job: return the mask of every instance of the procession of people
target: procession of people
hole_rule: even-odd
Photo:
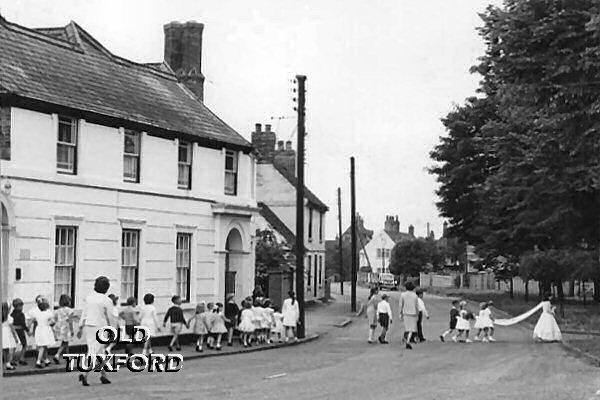
[[[491,308],[493,301],[482,302],[478,305],[480,309],[476,314],[470,311],[466,300],[452,299],[449,314],[449,328],[439,335],[440,342],[445,342],[448,335],[456,343],[471,343],[476,340],[485,343],[492,343],[497,341],[494,337],[495,326],[509,326],[517,324],[532,316],[538,311],[543,310],[533,330],[532,337],[534,341],[550,343],[562,341],[562,335],[555,318],[555,308],[551,302],[552,298],[551,294],[547,293],[543,295],[543,301],[527,312],[509,319],[495,319]],[[402,342],[409,351],[413,349],[412,344],[426,342],[423,326],[423,320],[430,318],[423,296],[424,290],[415,286],[413,282],[409,281],[405,285],[405,290],[399,295],[398,310],[398,316],[402,324]],[[377,341],[382,344],[389,344],[389,333],[393,318],[392,308],[390,304],[390,296],[386,293],[380,293],[377,287],[371,287],[368,296],[359,309],[357,316],[365,314],[368,322],[368,344],[376,343],[375,338],[377,327],[381,328]],[[476,331],[471,339],[470,333]]]

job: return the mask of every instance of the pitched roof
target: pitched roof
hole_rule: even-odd
[[[44,104],[80,112],[93,118],[107,117],[111,121],[135,124],[147,132],[196,140],[205,145],[217,147],[227,145],[249,152],[252,148],[250,143],[215,115],[184,86],[170,69],[161,63],[148,65],[135,63],[112,54],[77,24],[73,22],[63,28],[53,28],[29,29],[6,21],[0,17],[0,85],[10,97],[28,104]]]
[[[384,230],[394,242],[397,243],[403,240],[411,240],[415,239],[414,237],[407,233],[388,230]]]
[[[314,194],[305,186],[304,189],[304,194],[309,203],[311,203],[314,207],[320,211],[325,212],[329,210],[328,206],[324,203]],[[294,173],[291,172],[287,169],[282,166],[276,164],[272,164],[278,172],[295,187],[297,187],[297,179]]]
[[[262,217],[278,232],[284,237],[290,246],[294,246],[296,238],[295,234],[286,226],[284,222],[280,220],[278,216],[264,203],[258,202],[257,204],[260,210],[259,212]]]

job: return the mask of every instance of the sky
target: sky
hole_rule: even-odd
[[[163,25],[172,21],[196,21],[204,23],[202,70],[206,78],[204,103],[248,140],[255,123],[271,123],[279,139],[296,141],[293,83],[296,74],[306,75],[307,138],[306,184],[331,208],[326,220],[326,238],[334,238],[337,232],[337,187],[342,189],[342,218],[344,229],[350,224],[350,156],[356,159],[356,207],[369,229],[382,230],[386,215],[398,215],[402,232],[412,223],[417,235],[425,236],[427,222],[439,237],[443,221],[438,215],[435,178],[426,171],[432,164],[429,153],[445,133],[440,119],[474,92],[480,77],[467,72],[484,50],[484,45],[475,28],[482,25],[479,16],[489,2],[484,0],[252,0],[176,0],[166,1],[144,0],[0,0],[0,13],[8,20],[30,28],[60,26],[74,20],[114,54],[138,62],[157,62],[163,59]]]

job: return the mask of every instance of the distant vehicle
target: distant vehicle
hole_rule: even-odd
[[[377,284],[380,290],[384,289],[391,290],[397,290],[398,286],[398,282],[393,274],[389,273],[380,273],[379,276]]]

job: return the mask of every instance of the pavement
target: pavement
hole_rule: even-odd
[[[367,344],[367,324],[365,318],[353,318],[352,323],[343,328],[334,327],[334,323],[350,315],[349,305],[342,296],[337,295],[337,302],[311,310],[307,318],[308,332],[320,334],[319,340],[297,346],[284,347],[275,350],[241,354],[233,356],[185,360],[183,370],[176,373],[134,373],[123,371],[110,375],[113,385],[101,385],[96,377],[90,377],[91,387],[83,388],[76,381],[76,375],[71,373],[5,378],[2,389],[2,399],[157,399],[351,399],[439,399],[458,398],[462,400],[479,399],[544,399],[600,399],[600,370],[556,344],[534,344],[528,328],[519,326],[496,329],[497,343],[475,343],[469,344],[441,343],[437,336],[448,324],[449,299],[425,297],[432,318],[426,321],[424,329],[429,340],[411,350],[404,349],[400,342],[402,332],[400,320],[393,320],[389,345]],[[393,312],[397,315],[397,293],[391,291]],[[366,295],[365,289],[359,289],[359,298]]]

